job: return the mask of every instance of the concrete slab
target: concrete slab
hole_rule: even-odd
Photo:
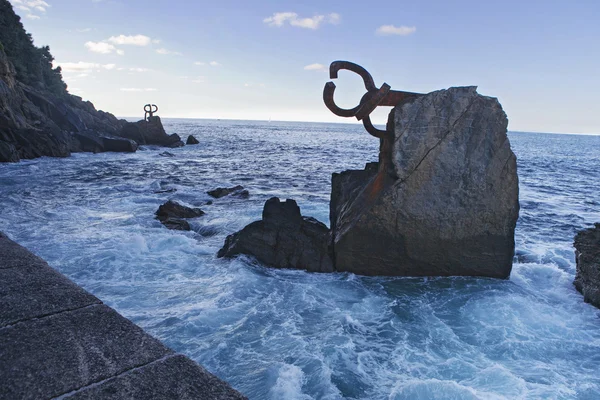
[[[94,304],[101,304],[100,300],[93,296],[61,274],[46,265],[37,265],[0,269],[0,328],[21,321],[33,318],[37,318],[63,311],[72,310]],[[0,240],[0,254],[2,254],[2,245]]]
[[[9,239],[0,232],[0,399],[40,399],[59,398],[122,399],[126,398],[147,399],[246,399],[241,394],[185,356],[178,355],[95,297],[50,267],[41,259]]]
[[[42,318],[19,323],[0,330],[0,376],[5,378],[0,381],[0,398],[13,399],[38,399],[55,397],[114,376],[136,367],[142,366],[173,352],[106,305],[93,305],[79,310],[65,312]]]
[[[43,260],[8,238],[8,237],[0,231],[0,269],[28,266],[38,266],[47,265],[47,263]]]
[[[175,355],[123,374],[118,377],[110,379],[101,383],[65,396],[62,398],[72,400],[84,400],[107,399],[113,400],[132,399],[196,400],[200,399],[237,400],[246,399],[243,395],[231,389],[231,387],[183,355]],[[179,378],[173,380],[173,375]]]

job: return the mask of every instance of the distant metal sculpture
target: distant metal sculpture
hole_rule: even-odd
[[[369,116],[378,106],[396,106],[409,99],[424,95],[417,93],[391,90],[390,84],[384,83],[378,90],[375,85],[372,77],[368,71],[362,67],[354,63],[346,61],[333,61],[330,66],[330,79],[337,79],[339,70],[348,70],[354,72],[362,77],[367,92],[361,99],[359,105],[351,109],[344,109],[337,106],[334,101],[334,93],[336,86],[333,81],[327,82],[324,88],[323,97],[326,106],[335,114],[342,117],[351,117],[355,116],[359,121],[362,120],[365,128],[371,135],[381,139],[385,138],[389,134],[388,130],[381,130],[374,127]]]
[[[159,107],[154,104],[146,104],[144,107],[145,115],[144,119],[148,122],[150,118],[154,116],[152,115],[157,112]]]

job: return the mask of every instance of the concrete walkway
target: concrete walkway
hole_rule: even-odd
[[[0,233],[0,399],[246,399],[241,394],[188,358],[173,351],[61,274],[50,267],[41,259]]]

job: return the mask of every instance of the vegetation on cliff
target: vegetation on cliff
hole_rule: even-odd
[[[52,63],[54,59],[50,52],[49,46],[35,47],[31,34],[26,32],[19,16],[15,14],[11,3],[7,0],[0,0],[0,52],[3,48],[9,60],[14,66],[17,73],[17,80],[27,85],[41,89],[45,89],[56,95],[63,95],[67,93],[67,86],[63,81],[60,67],[53,68]]]

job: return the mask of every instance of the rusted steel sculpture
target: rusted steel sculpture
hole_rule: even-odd
[[[393,137],[392,114],[388,120],[386,130],[381,130],[374,127],[369,116],[378,106],[397,106],[403,102],[424,95],[417,93],[391,90],[390,84],[385,83],[377,90],[372,77],[366,69],[354,63],[346,61],[333,61],[330,66],[330,79],[337,79],[339,70],[349,70],[361,76],[367,91],[360,101],[359,105],[351,109],[344,109],[337,106],[334,101],[334,94],[336,86],[333,82],[327,82],[324,88],[323,97],[325,104],[334,114],[344,117],[355,117],[362,122],[367,132],[380,139],[380,149],[378,171],[376,175],[357,198],[356,203],[366,206],[373,203],[383,191],[385,187],[392,184],[394,175],[391,163],[391,154],[393,143]]]
[[[337,106],[334,100],[334,93],[336,86],[333,81],[327,82],[324,88],[323,97],[326,106],[335,114],[342,117],[351,117],[355,116],[357,120],[362,121],[365,128],[371,135],[381,139],[385,138],[389,132],[389,128],[385,131],[375,128],[372,123],[369,116],[378,106],[396,106],[407,100],[419,96],[423,94],[408,92],[391,90],[390,84],[384,83],[378,90],[375,85],[372,77],[368,71],[362,67],[354,63],[346,61],[333,61],[330,66],[330,79],[337,79],[339,70],[348,70],[354,72],[362,77],[367,92],[361,99],[359,105],[351,109],[344,109]]]
[[[152,115],[157,112],[159,107],[154,104],[146,104],[144,107],[145,115],[144,119],[147,121],[154,116]]]

